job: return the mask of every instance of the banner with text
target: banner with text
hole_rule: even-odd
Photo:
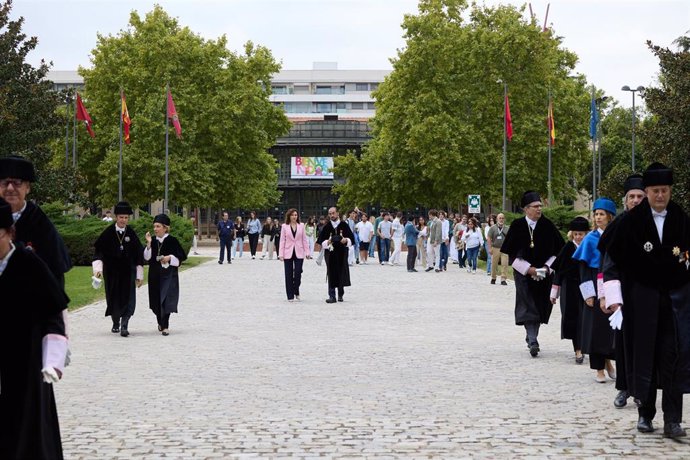
[[[333,157],[299,157],[291,157],[291,179],[333,179]]]

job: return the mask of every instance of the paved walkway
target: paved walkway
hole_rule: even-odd
[[[471,275],[451,264],[446,273],[407,273],[404,267],[356,266],[351,269],[353,287],[346,290],[345,303],[326,304],[325,270],[309,260],[305,265],[301,304],[285,301],[282,262],[250,259],[246,256],[230,265],[218,265],[215,260],[181,274],[180,314],[171,317],[171,336],[161,337],[148,306],[146,287],[139,290],[137,313],[130,323],[131,336],[125,339],[111,333],[103,301],[71,314],[73,362],[56,391],[66,458],[392,458],[569,458],[634,456],[652,458],[689,458],[690,445],[661,438],[661,413],[655,434],[641,435],[633,429],[638,416],[632,404],[622,410],[613,408],[614,384],[596,384],[587,365],[575,365],[570,343],[559,339],[560,314],[555,310],[551,324],[541,329],[542,354],[536,359],[530,358],[524,343],[524,330],[513,325],[514,286],[490,285],[486,275]],[[216,257],[216,249],[204,248],[202,252]]]

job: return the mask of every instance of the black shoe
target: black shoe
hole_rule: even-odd
[[[496,279],[491,279],[491,280],[490,284],[495,285],[496,283]]]
[[[435,272],[437,273],[442,271],[440,269],[436,269]]]
[[[338,302],[342,302],[344,301],[343,296],[339,296],[338,298]]]
[[[614,400],[614,406],[617,408],[622,408],[626,406],[627,404],[627,399],[629,398],[629,394],[626,390],[621,390],[617,395]]]
[[[646,433],[650,433],[654,431],[655,430],[653,426],[652,420],[645,417],[640,416],[637,425],[637,429],[639,432]]]
[[[668,438],[674,439],[687,436],[686,430],[681,427],[680,423],[673,422],[669,423],[665,423],[664,428],[663,437]],[[639,430],[639,423],[638,428]]]
[[[111,331],[112,333],[116,333],[120,332],[119,326],[117,325],[113,325],[112,329],[111,327]]]
[[[326,298],[326,303],[333,304],[331,303],[336,303],[336,299],[331,297],[330,296],[327,300]]]
[[[529,349],[530,354],[532,357],[536,357],[538,354],[540,350],[538,343],[535,342],[535,343],[530,344]]]
[[[578,358],[576,355],[575,360],[576,364],[580,365],[583,364],[584,360],[584,355],[580,355]]]
[[[223,264],[223,262],[224,261],[220,260],[219,259],[218,264]]]
[[[504,280],[502,280],[501,283],[502,284],[500,285],[507,286],[508,283]]]
[[[412,269],[411,272],[419,272],[415,269]]]
[[[433,269],[433,267],[429,267],[424,271],[427,272],[432,271]]]

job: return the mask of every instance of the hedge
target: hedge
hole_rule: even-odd
[[[82,219],[78,219],[73,215],[63,214],[56,205],[49,205],[43,208],[51,219],[65,242],[74,265],[91,265],[94,253],[94,244],[97,238],[110,223],[103,221],[97,217],[89,217]],[[193,227],[190,220],[176,215],[171,215],[171,234],[179,240],[184,252],[188,253],[191,247],[193,236]],[[145,233],[150,230],[153,234],[153,216],[140,210],[139,218],[130,220],[129,224],[135,231],[145,246]]]

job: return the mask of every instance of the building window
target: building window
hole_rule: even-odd
[[[316,86],[315,93],[316,94],[332,94],[332,87],[330,86]]]
[[[352,110],[363,110],[364,108],[364,103],[362,102],[352,102]]]
[[[338,103],[336,104],[336,108],[338,111],[342,110],[346,110],[346,103]]]
[[[288,94],[287,87],[288,86],[282,85],[280,86],[272,86],[272,90],[273,94]]]
[[[356,91],[368,91],[369,89],[368,84],[366,83],[356,83]]]
[[[378,83],[371,83],[370,86],[370,90],[372,90],[372,91],[377,89],[379,85]]]
[[[333,112],[333,104],[329,103],[316,103],[316,112],[319,113],[328,113]]]
[[[375,103],[373,102],[368,102],[367,105],[367,109],[370,110],[375,110]]]

